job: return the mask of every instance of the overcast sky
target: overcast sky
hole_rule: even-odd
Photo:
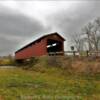
[[[57,32],[63,36],[64,36],[66,40],[65,45],[65,50],[67,50],[69,45],[68,43],[70,34],[72,34],[80,32],[81,28],[85,26],[86,24],[92,20],[93,20],[98,17],[100,17],[100,3],[98,0],[96,1],[90,1],[84,0],[86,1],[78,0],[70,0],[63,1],[57,0],[53,1],[47,0],[42,1],[26,0],[1,0],[0,3],[0,56],[11,54],[15,54],[13,53],[22,46],[37,38],[42,35],[50,33]]]

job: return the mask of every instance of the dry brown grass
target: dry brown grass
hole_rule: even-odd
[[[79,57],[76,58],[64,56],[53,56],[51,57],[47,57],[47,65],[45,66],[59,67],[67,71],[71,71],[77,73],[82,73],[91,74],[100,73],[100,58],[86,58],[88,57],[82,58],[77,58]]]
[[[95,73],[93,74],[98,73],[100,72],[100,62],[94,61],[96,62],[92,62],[86,61],[88,62],[80,61],[73,61],[72,66],[72,67],[76,72],[80,72],[91,73]]]

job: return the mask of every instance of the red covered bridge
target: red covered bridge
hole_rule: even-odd
[[[57,33],[53,33],[45,35],[30,43],[22,48],[15,52],[15,59],[17,60],[26,59],[37,56],[47,55],[51,52],[63,52],[64,50],[64,43],[65,39]]]

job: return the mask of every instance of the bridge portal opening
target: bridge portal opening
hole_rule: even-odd
[[[48,39],[47,42],[47,51],[48,53],[53,52],[62,52],[63,50],[63,43],[59,41],[51,39]]]

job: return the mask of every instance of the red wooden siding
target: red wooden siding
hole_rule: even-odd
[[[29,58],[35,56],[39,56],[46,55],[46,41],[44,40],[42,40],[38,43],[32,44],[32,45],[26,48],[15,54],[15,58],[18,59],[24,59]]]
[[[46,55],[48,53],[47,50],[47,40],[50,39],[60,41],[62,44],[62,51],[64,51],[64,39],[63,38],[58,35],[60,34],[54,33],[53,34],[45,36],[36,40],[35,42],[31,43],[25,47],[15,52],[15,57],[17,60],[21,59],[25,59],[30,58],[35,56],[39,56]]]

